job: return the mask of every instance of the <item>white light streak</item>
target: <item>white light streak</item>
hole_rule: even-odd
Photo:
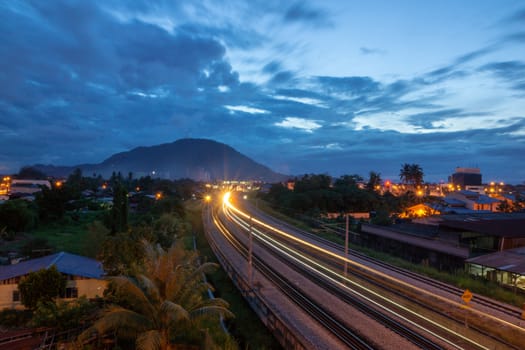
[[[453,307],[464,307],[464,305],[428,291],[392,277],[362,264],[358,263],[343,256],[301,239],[248,215],[232,205],[230,201],[230,196],[224,200],[224,208],[227,208],[246,219],[251,219],[253,223],[260,225],[284,237],[307,246],[322,253],[353,265],[361,269],[366,270],[383,278],[389,280],[426,295],[431,296],[445,303],[449,304]],[[471,308],[470,311],[484,317],[486,317],[516,329],[523,332],[523,328],[489,314]],[[434,324],[434,321],[431,320],[387,299],[379,294],[364,287],[359,285],[362,288],[386,301],[395,305],[425,320]],[[328,272],[346,280],[350,283],[357,285],[356,283],[337,273],[313,261],[313,264]],[[470,342],[484,348],[482,345],[475,343],[471,340],[461,335],[438,324],[435,325],[465,339]],[[259,235],[263,235],[269,240],[274,241],[274,239],[257,230],[258,234],[257,237],[262,240]],[[295,251],[294,254],[302,256],[304,260],[312,260]],[[291,249],[276,241],[275,243],[282,246],[287,250],[292,251]],[[322,272],[315,270],[319,273],[325,276]],[[358,294],[359,292],[352,290],[351,291]],[[313,268],[305,264],[308,268],[313,269]],[[349,287],[342,285],[345,289]],[[341,284],[341,282],[335,281],[336,283]],[[243,226],[247,226],[246,222]],[[332,279],[328,275],[327,278]],[[227,209],[225,213],[229,212]]]

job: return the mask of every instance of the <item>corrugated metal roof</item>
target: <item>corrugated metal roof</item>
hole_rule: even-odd
[[[82,256],[64,252],[60,252],[55,254],[35,259],[24,261],[14,265],[4,266],[0,266],[0,280],[3,280],[25,275],[31,272],[49,268],[54,265],[55,265],[58,271],[65,274],[93,278],[101,278],[104,274],[102,264],[97,260]]]
[[[462,201],[458,199],[449,197],[446,197],[442,199],[446,204],[451,205],[462,206],[460,205],[465,206],[465,202]]]
[[[491,204],[500,202],[501,201],[495,198],[492,198],[488,196],[482,195],[480,195],[477,200],[475,200],[476,203],[481,204]]]
[[[521,247],[519,248],[511,249],[503,251],[480,256],[466,260],[467,263],[480,265],[492,268],[503,271],[506,271],[523,275],[525,275],[525,247]]]
[[[440,223],[440,227],[447,228],[452,228],[456,230],[461,230],[503,237],[525,237],[525,219],[517,218],[519,219],[493,219],[489,218],[485,219],[481,217],[477,216],[476,217],[472,216],[471,218],[466,217],[462,217],[463,221],[456,220],[452,220],[448,218]]]

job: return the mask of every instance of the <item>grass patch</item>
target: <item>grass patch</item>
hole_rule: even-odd
[[[90,244],[88,232],[88,225],[97,220],[101,220],[103,213],[101,212],[89,212],[74,215],[67,213],[61,221],[46,224],[42,224],[29,235],[33,238],[39,238],[46,239],[53,248],[57,251],[64,251],[75,254],[84,255],[85,248]]]
[[[241,349],[251,349],[255,350],[272,349],[282,349],[277,341],[254,312],[225,272],[220,269],[207,277],[210,282],[216,288],[215,296],[222,298],[230,304],[230,310],[235,314],[235,318],[228,321],[228,329],[239,343]],[[207,261],[218,262],[204,235],[200,204],[195,204],[195,202],[190,202],[186,207],[186,212],[196,236],[197,248],[201,256]]]

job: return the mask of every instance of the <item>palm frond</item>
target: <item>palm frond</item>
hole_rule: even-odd
[[[116,331],[123,337],[133,337],[152,327],[151,321],[146,317],[138,313],[118,306],[114,306],[107,309],[103,316],[93,324],[91,331],[95,330],[100,335],[108,334],[109,332]]]
[[[142,274],[138,274],[137,279],[141,286],[145,295],[151,303],[153,300],[153,303],[158,303],[160,299],[160,292],[157,284],[152,280],[146,276]]]
[[[211,305],[209,306],[203,306],[190,311],[190,317],[193,319],[202,316],[221,315],[225,318],[234,318],[235,316],[232,312],[223,306],[219,306]]]
[[[162,303],[161,308],[162,313],[166,315],[169,320],[179,321],[184,320],[188,320],[190,319],[190,315],[188,311],[183,307],[180,305],[170,301],[167,300]]]
[[[123,276],[116,276],[114,277],[110,277],[110,280],[115,284],[117,292],[126,295],[126,297],[130,298],[134,310],[143,314],[153,316],[156,312],[155,308],[147,297],[143,290],[138,286],[134,280],[129,277]]]
[[[139,335],[136,340],[136,346],[137,350],[156,350],[161,349],[162,337],[161,333],[157,330],[150,330],[145,332],[144,332]]]

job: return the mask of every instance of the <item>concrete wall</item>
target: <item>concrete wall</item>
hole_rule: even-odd
[[[2,310],[6,308],[11,309],[19,308],[23,308],[23,307],[20,302],[13,302],[12,299],[13,295],[13,291],[17,290],[19,285],[15,284],[3,284],[5,285],[0,285],[0,310]]]

